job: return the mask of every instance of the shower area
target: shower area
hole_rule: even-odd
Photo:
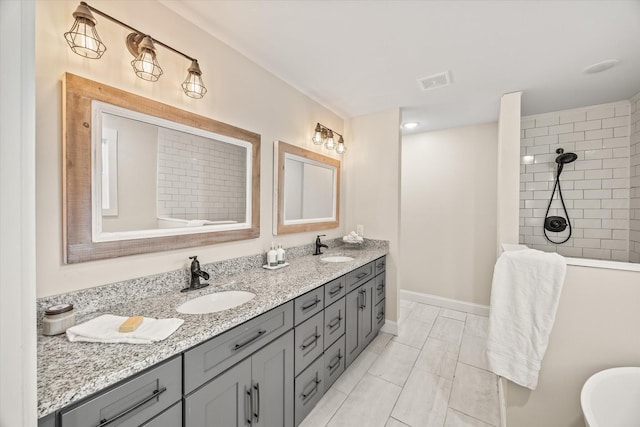
[[[616,102],[521,117],[520,220],[520,243],[539,250],[557,252],[567,257],[584,258],[640,263],[640,92],[629,99]]]

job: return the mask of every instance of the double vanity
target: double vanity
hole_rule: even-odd
[[[388,248],[386,242],[373,242],[360,249],[333,248],[324,256],[349,257],[323,260],[318,256],[304,255],[289,259],[290,266],[276,272],[253,267],[225,276],[219,283],[212,279],[210,287],[184,295],[177,290],[132,301],[116,302],[110,290],[104,291],[107,308],[79,316],[82,322],[105,313],[163,318],[178,317],[186,320],[181,328],[166,340],[150,345],[71,343],[64,336],[50,337],[38,336],[38,402],[41,427],[99,426],[291,426],[299,424],[346,368],[373,339],[385,321],[385,261]],[[175,310],[190,300],[225,291],[234,291],[233,297],[256,295],[232,308],[205,314],[182,314]]]

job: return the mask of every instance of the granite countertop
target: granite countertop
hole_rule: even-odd
[[[343,255],[354,257],[353,261],[342,263],[321,262],[318,256],[303,256],[288,260],[290,266],[277,270],[254,268],[217,281],[214,276],[208,282],[212,285],[201,290],[185,293],[176,291],[131,302],[123,301],[93,313],[78,316],[75,322],[80,323],[103,314],[112,314],[124,316],[139,315],[156,318],[182,318],[185,322],[173,335],[161,342],[146,345],[87,343],[70,343],[64,334],[52,337],[38,335],[38,370],[38,418],[51,413],[161,362],[313,289],[320,286],[388,253],[388,245],[371,245],[361,249],[338,248],[325,250],[325,255]],[[226,290],[245,290],[257,294],[252,300],[235,308],[212,314],[192,315],[178,313],[174,308],[188,300],[207,294]]]

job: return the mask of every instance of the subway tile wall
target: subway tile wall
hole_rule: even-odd
[[[640,263],[640,92],[630,100],[630,204],[630,226],[629,261]]]
[[[246,150],[242,147],[206,138],[166,129],[160,128],[158,138],[158,216],[192,220],[196,219],[245,221],[246,199]]]
[[[521,123],[520,225],[520,242],[536,249],[557,252],[565,256],[624,261],[629,261],[630,143],[630,101],[622,101],[613,103],[523,117]],[[576,153],[578,157],[575,162],[565,165],[560,180],[562,192],[572,227],[572,237],[565,243],[557,245],[546,240],[543,233],[544,217],[554,186],[556,171],[557,148]],[[556,192],[548,215],[566,216]],[[560,233],[546,232],[554,241],[563,241],[568,235],[568,229]]]

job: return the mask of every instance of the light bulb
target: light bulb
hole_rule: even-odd
[[[335,149],[335,142],[333,138],[333,133],[330,129],[328,132],[328,136],[325,142],[325,148],[329,150],[331,150]]]
[[[315,133],[312,139],[312,142],[317,145],[321,145],[323,143],[323,139],[322,130],[320,124],[318,123],[315,128]]]

